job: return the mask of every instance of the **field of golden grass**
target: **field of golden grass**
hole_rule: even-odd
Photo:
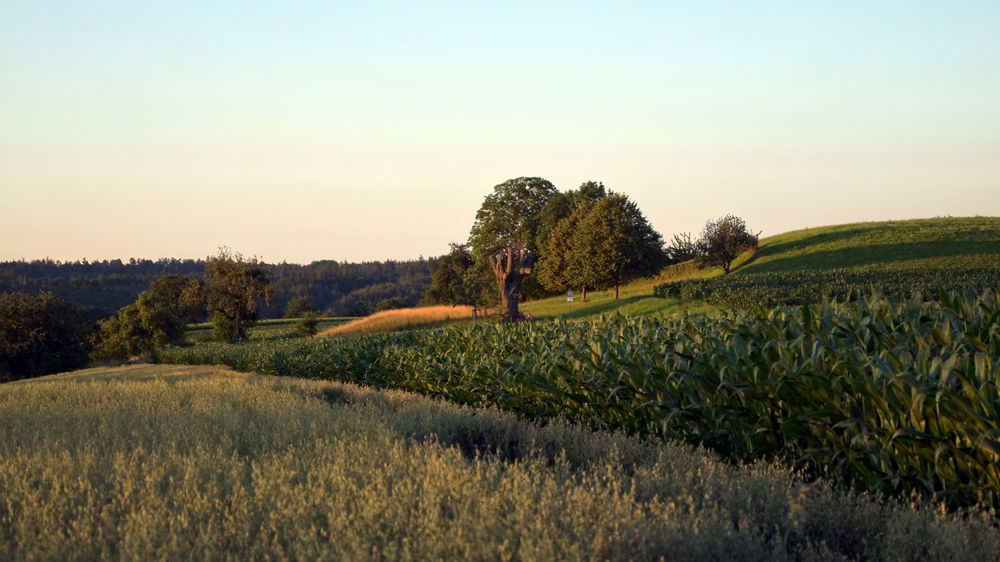
[[[0,385],[0,560],[653,560],[665,558],[687,560],[990,560],[1000,551],[1000,534],[989,516],[960,517],[924,507],[882,502],[843,493],[821,483],[807,484],[778,464],[731,466],[700,450],[575,428],[556,422],[540,427],[493,410],[465,408],[400,392],[381,392],[351,385],[241,374],[215,367],[182,367],[166,365],[91,370]]]
[[[473,310],[471,306],[450,306],[446,305],[398,309],[380,312],[319,332],[318,337],[335,336],[352,334],[384,332],[435,326],[455,321],[473,318]]]

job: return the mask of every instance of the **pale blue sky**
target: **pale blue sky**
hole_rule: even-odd
[[[880,219],[1000,213],[1000,1],[737,2],[507,2],[476,6],[466,2],[64,2],[0,0],[0,258],[204,257],[223,244],[270,261],[408,258],[444,253],[448,242],[465,240],[479,204],[497,182],[523,175],[546,177],[564,191],[592,178],[633,197],[662,235],[700,230],[706,219],[736,212],[767,235],[801,227]]]

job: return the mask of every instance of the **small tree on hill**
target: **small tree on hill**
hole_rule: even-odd
[[[690,233],[686,232],[673,235],[671,243],[667,249],[668,260],[672,263],[679,263],[691,260],[698,257],[698,249],[696,243],[692,238]]]
[[[205,263],[207,286],[207,303],[212,315],[216,339],[223,340],[248,339],[247,329],[255,324],[258,317],[259,301],[269,302],[273,287],[256,258],[246,259],[240,254],[223,247],[217,256],[209,257]]]
[[[707,221],[701,236],[696,244],[699,262],[704,266],[723,268],[724,274],[729,274],[733,262],[740,254],[749,248],[757,246],[758,236],[750,232],[742,218],[732,215],[727,215],[719,219]]]

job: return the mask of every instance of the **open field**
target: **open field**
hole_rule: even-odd
[[[378,312],[366,317],[355,319],[349,322],[321,331],[317,336],[321,337],[386,332],[418,328],[431,328],[466,320],[473,320],[473,310],[471,306],[449,306],[448,305],[397,309]]]
[[[806,484],[779,465],[759,463],[742,467],[722,463],[709,454],[678,445],[645,443],[616,434],[590,432],[554,422],[542,428],[492,410],[472,410],[400,392],[379,392],[350,385],[239,374],[217,367],[142,366],[72,373],[0,385],[0,560],[292,559],[517,560],[657,559],[778,560],[906,559],[989,560],[1000,548],[1000,532],[984,517],[944,515],[929,507],[887,504],[841,493],[822,483]]]
[[[300,336],[298,328],[300,319],[274,319],[260,321],[248,331],[251,341],[266,341],[293,338]],[[213,328],[211,323],[201,323],[188,326],[186,333],[188,340],[192,342],[207,342],[212,340]],[[357,320],[353,317],[320,317],[318,321],[318,330],[325,330]]]

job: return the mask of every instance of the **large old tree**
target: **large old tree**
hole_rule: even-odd
[[[508,322],[524,319],[517,305],[524,292],[523,286],[538,258],[540,245],[539,236],[542,224],[542,211],[551,198],[558,193],[552,183],[542,178],[534,177],[521,177],[506,181],[496,186],[493,193],[487,196],[476,215],[476,220],[470,234],[469,245],[476,263],[491,270],[496,281],[501,314]]]

